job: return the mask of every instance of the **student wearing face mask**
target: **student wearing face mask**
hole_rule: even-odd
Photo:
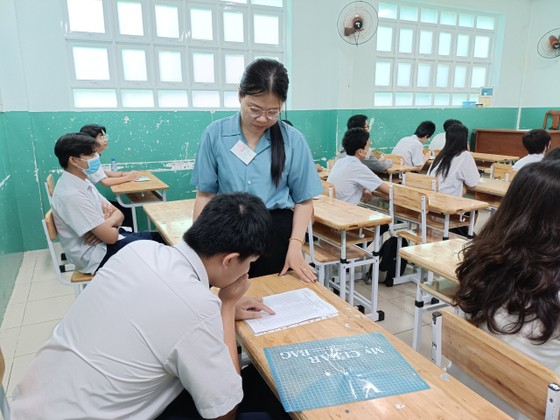
[[[378,190],[385,194],[389,194],[389,186],[384,182],[374,173],[361,163],[371,155],[370,140],[369,132],[362,128],[352,128],[346,132],[342,141],[342,145],[346,152],[346,156],[336,160],[327,180],[335,186],[336,194],[336,198],[353,204],[358,204],[364,195],[364,201],[371,201],[371,191]]]
[[[130,233],[120,228],[124,218],[123,213],[102,196],[88,179],[88,175],[99,169],[99,156],[96,151],[99,145],[94,138],[83,134],[65,134],[56,141],[54,151],[64,171],[57,183],[52,197],[51,206],[61,245],[69,261],[82,273],[95,273],[114,254],[129,243],[138,240],[156,240],[163,243],[161,236],[157,233],[148,232]]]

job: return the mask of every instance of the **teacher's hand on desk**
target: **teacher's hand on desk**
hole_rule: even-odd
[[[290,240],[289,246],[284,266],[282,270],[279,274],[281,276],[285,275],[290,268],[298,275],[301,280],[310,283],[315,282],[317,278],[313,269],[308,263],[303,256],[302,249],[303,242],[296,240]]]
[[[242,320],[260,318],[263,316],[262,311],[269,313],[270,315],[274,315],[275,313],[272,309],[263,303],[262,297],[241,297],[238,302],[236,306],[235,319],[238,321]]]

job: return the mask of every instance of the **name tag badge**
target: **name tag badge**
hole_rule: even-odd
[[[234,154],[236,156],[243,162],[247,165],[253,160],[256,155],[255,151],[254,151],[248,146],[240,140],[230,149]]]

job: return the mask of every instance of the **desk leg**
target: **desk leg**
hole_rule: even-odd
[[[476,211],[471,211],[469,214],[470,216],[468,232],[468,236],[469,238],[473,238],[474,234],[474,230],[475,220]]]
[[[451,214],[445,214],[444,225],[443,240],[447,240],[449,237],[450,216],[450,215]]]
[[[371,308],[370,317],[375,321],[381,321],[385,318],[383,312],[377,312],[378,304],[378,290],[379,286],[378,282],[379,274],[379,252],[381,239],[380,230],[380,225],[376,226],[375,225],[374,248],[372,266],[372,270],[371,297],[370,295],[371,303]]]
[[[346,231],[341,231],[341,249],[340,254],[339,273],[340,293],[340,297],[344,300],[346,300],[346,265],[347,261],[346,256],[347,240],[346,235]]]
[[[116,195],[117,201],[122,207],[129,208],[131,209],[133,224],[133,228],[134,232],[138,232],[137,223],[136,206],[132,206],[128,203],[124,203],[121,197],[121,193]]]
[[[418,282],[416,291],[415,312],[412,347],[414,350],[418,351],[421,337],[422,321],[422,314],[424,311],[424,302],[422,290],[420,287],[420,283],[423,281],[425,272],[421,267],[420,274],[420,278]]]

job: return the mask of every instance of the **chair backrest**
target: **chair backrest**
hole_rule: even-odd
[[[491,167],[490,174],[491,179],[500,179],[511,182],[516,173],[512,168],[511,164],[494,163]]]
[[[404,158],[401,156],[390,154],[385,154],[384,157],[386,160],[390,160],[391,161],[395,164],[403,165],[404,163]]]
[[[333,198],[336,198],[336,190],[334,184],[331,183],[326,181],[322,180],[323,189],[323,195],[326,195]]]
[[[548,117],[552,117],[552,122],[550,127],[549,128],[549,129],[558,130],[560,125],[560,111],[558,110],[550,110],[545,113],[545,115],[543,125],[543,129],[547,129],[546,128]]]
[[[0,411],[4,419],[5,420],[10,420],[10,409],[5,391],[3,384],[3,379],[5,372],[5,358],[0,347]]]
[[[394,233],[394,226],[398,218],[410,221],[419,225],[422,244],[427,242],[427,215],[429,207],[429,197],[421,191],[417,191],[398,184],[389,184],[389,213],[392,220],[391,225],[391,232]]]
[[[45,187],[49,201],[50,204],[51,200],[51,199],[54,192],[55,184],[54,177],[51,173],[46,177],[45,186]]]
[[[402,180],[402,184],[408,186],[438,192],[438,181],[436,177],[412,172],[407,173],[403,173]]]
[[[473,378],[518,410],[530,418],[558,419],[560,408],[560,377],[549,369],[495,337],[471,324],[463,318],[450,312],[436,312],[432,315],[433,321],[432,360],[441,367],[441,355],[443,355]]]

